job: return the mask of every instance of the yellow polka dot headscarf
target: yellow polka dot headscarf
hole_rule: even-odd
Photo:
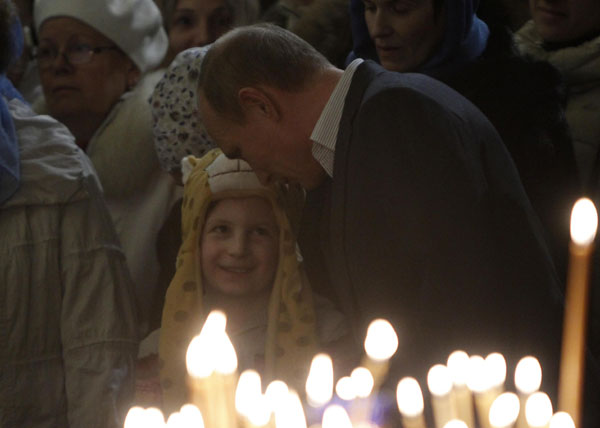
[[[280,229],[279,238],[279,261],[267,310],[268,321],[265,354],[265,380],[281,379],[297,388],[302,386],[317,345],[316,332],[316,319],[311,291],[301,272],[294,235],[288,218],[298,218],[300,203],[290,210],[298,196],[282,185],[270,187],[262,186],[251,169],[244,161],[227,159],[219,150],[212,150],[200,159],[189,157],[184,161],[184,195],[182,205],[182,242],[177,259],[177,268],[166,294],[159,345],[160,373],[164,408],[168,411],[176,410],[188,400],[185,358],[187,347],[192,338],[199,333],[206,315],[203,311],[203,292],[201,267],[199,261],[199,245],[207,210],[212,201],[233,197],[262,196],[271,203]]]

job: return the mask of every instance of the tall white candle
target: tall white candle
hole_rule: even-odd
[[[389,367],[389,360],[395,353],[398,347],[398,337],[392,325],[387,320],[381,319],[376,319],[369,324],[364,344],[365,351],[368,357],[362,361],[361,365],[371,371],[374,381],[374,389],[377,390],[384,381],[387,375]]]
[[[447,366],[453,382],[453,388],[451,392],[451,397],[456,413],[458,419],[464,421],[469,428],[475,428],[473,410],[473,401],[471,392],[467,387],[467,382],[469,370],[469,357],[467,353],[463,351],[457,350],[450,354],[447,361]]]
[[[422,392],[419,384],[417,380],[411,377],[405,377],[398,382],[396,393],[397,405],[401,414],[404,428],[425,428],[426,426],[423,412],[424,408],[424,404]]]
[[[450,395],[453,386],[450,373],[447,367],[441,364],[437,364],[430,368],[427,378],[428,387],[431,394],[431,401],[436,428],[443,428],[447,422],[457,417],[452,406]]]
[[[570,260],[565,301],[564,319],[559,380],[559,409],[570,413],[576,426],[580,427],[581,413],[581,399],[583,391],[583,376],[584,370],[585,340],[587,325],[590,263],[598,221],[597,211],[591,200],[584,198],[577,201],[573,209],[571,219],[571,233]]]
[[[493,402],[489,412],[489,424],[494,428],[509,428],[513,427],[518,416],[520,405],[517,395],[511,392],[507,392],[498,396]]]
[[[321,353],[314,356],[310,368],[305,387],[306,387],[307,399],[308,403],[313,407],[319,407],[323,406],[329,402],[333,395],[333,364],[329,355]]]
[[[529,396],[538,390],[541,384],[542,376],[542,370],[538,360],[532,356],[527,356],[522,358],[518,363],[515,370],[514,379],[515,384],[520,401],[520,410],[516,425],[519,428],[526,428],[527,424],[525,416],[525,405]]]
[[[553,414],[551,401],[547,394],[540,392],[536,392],[527,399],[525,406],[525,412],[527,423],[530,428],[547,428]]]

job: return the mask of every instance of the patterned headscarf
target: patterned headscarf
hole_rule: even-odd
[[[189,157],[184,160],[191,165],[191,172],[184,174],[184,195],[182,207],[182,225],[183,241],[177,259],[177,270],[167,292],[163,312],[159,349],[161,386],[163,391],[163,404],[166,411],[178,409],[187,399],[185,356],[189,342],[198,333],[207,314],[203,312],[203,289],[201,268],[198,255],[203,225],[206,219],[207,210],[212,201],[228,198],[258,196],[267,199],[273,208],[279,228],[279,261],[267,310],[267,330],[264,379],[268,380],[281,379],[296,387],[303,385],[317,345],[316,318],[311,290],[303,279],[293,233],[284,207],[288,207],[286,187],[263,187],[245,161],[228,159],[217,150],[213,150],[200,159]]]
[[[170,65],[156,87],[149,100],[151,105],[153,120],[153,132],[156,151],[162,168],[169,172],[180,169],[181,160],[186,156],[191,155],[200,157],[216,146],[210,139],[203,127],[198,113],[197,100],[197,92],[198,80],[202,60],[210,45],[200,48],[191,48],[180,53]]]

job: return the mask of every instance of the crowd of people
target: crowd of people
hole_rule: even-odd
[[[523,18],[522,2],[473,0],[0,0],[0,265],[1,427],[121,427],[126,410],[136,404],[174,411],[187,401],[185,351],[210,309],[223,309],[228,317],[227,329],[238,353],[240,369],[254,368],[268,380],[281,379],[301,390],[312,356],[319,351],[333,355],[340,376],[359,363],[367,324],[375,318],[388,318],[400,336],[400,349],[390,365],[390,383],[408,374],[424,380],[428,368],[458,348],[475,355],[501,351],[513,367],[521,356],[536,355],[544,368],[544,390],[556,401],[569,238],[569,214],[575,199],[584,195],[600,202],[600,3],[596,0],[529,0],[529,15]],[[595,427],[600,421],[600,275],[600,255],[593,259],[586,364],[583,427]]]

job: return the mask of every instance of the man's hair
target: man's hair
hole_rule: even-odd
[[[210,48],[202,62],[198,88],[215,111],[228,119],[243,122],[244,116],[238,98],[239,90],[245,87],[254,87],[262,85],[290,92],[298,92],[305,88],[320,71],[332,66],[327,59],[306,42],[291,32],[270,24],[256,24],[256,25],[235,29],[223,36]]]

